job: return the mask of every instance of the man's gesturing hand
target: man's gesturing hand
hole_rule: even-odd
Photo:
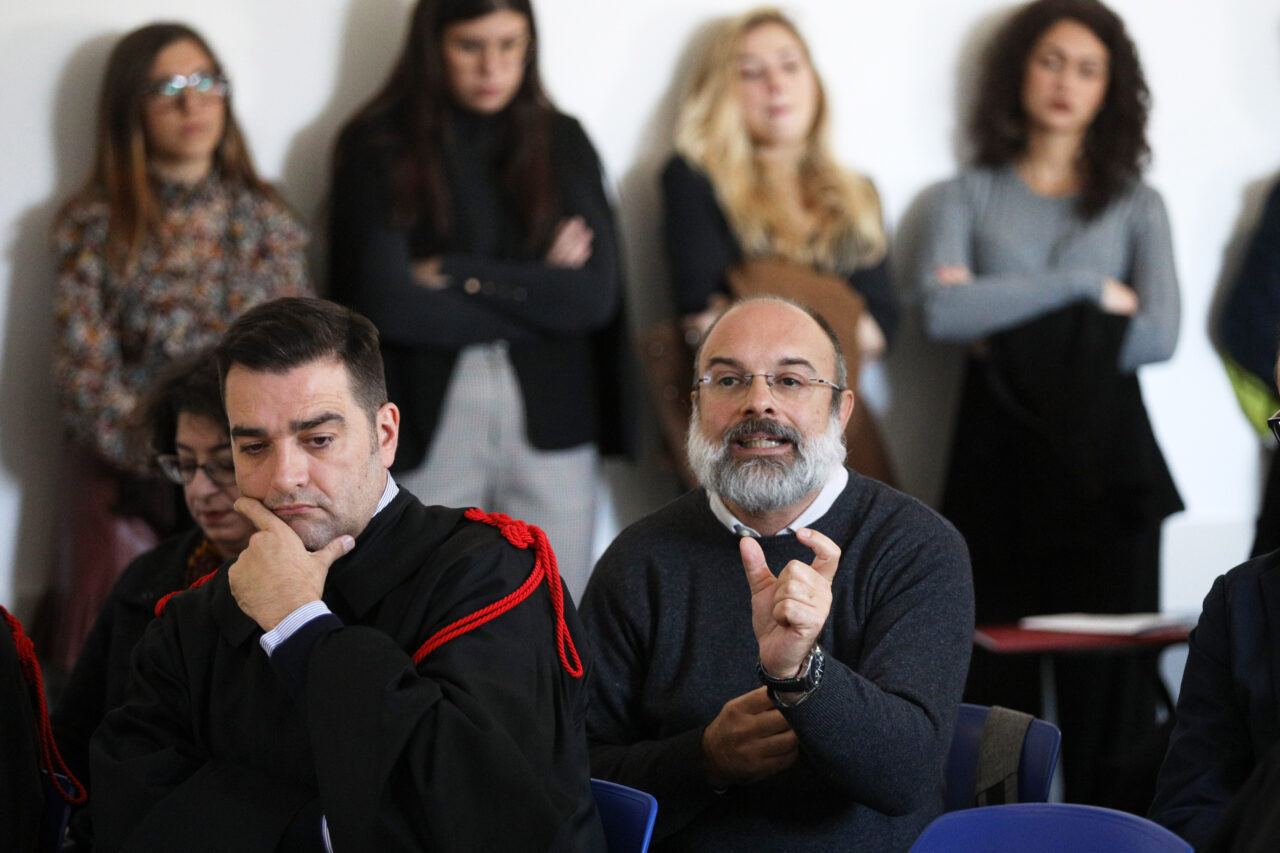
[[[734,784],[747,784],[770,776],[790,766],[798,757],[798,738],[767,695],[766,688],[762,687],[727,702],[703,732],[702,747],[708,784],[715,788],[724,788]]]
[[[754,632],[758,641],[760,662],[768,674],[780,678],[796,676],[825,622],[831,606],[831,582],[838,567],[841,549],[827,537],[814,530],[803,528],[796,533],[800,541],[813,550],[815,557],[811,565],[792,559],[775,578],[768,566],[759,543],[752,536],[740,539],[740,551],[750,588]]]
[[[348,535],[339,536],[316,552],[308,552],[297,534],[258,500],[242,496],[234,503],[234,509],[250,520],[259,529],[252,536],[247,547],[230,567],[228,577],[231,591],[239,607],[265,631],[270,631],[301,605],[320,599],[330,565],[354,547],[354,539]]]

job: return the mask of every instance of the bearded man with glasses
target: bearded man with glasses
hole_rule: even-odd
[[[649,791],[660,801],[654,849],[903,851],[942,807],[939,782],[969,659],[973,625],[972,588],[965,542],[945,520],[915,500],[844,467],[843,429],[856,404],[835,336],[820,318],[789,300],[766,296],[737,303],[711,328],[698,354],[687,450],[701,487],[625,530],[598,562],[580,608],[598,662],[588,718],[593,775]]]

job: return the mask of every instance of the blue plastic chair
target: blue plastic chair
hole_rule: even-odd
[[[1099,807],[1074,804],[1021,803],[948,812],[934,820],[910,849],[910,853],[1065,853],[1194,853],[1191,845],[1163,827],[1136,815]]]
[[[609,853],[645,853],[649,846],[658,808],[657,800],[650,794],[620,784],[593,778],[591,784],[596,803],[603,825]]]
[[[946,811],[972,808],[975,804],[974,782],[980,741],[989,707],[965,703],[960,705],[945,772],[944,806]],[[1059,752],[1061,733],[1057,727],[1043,720],[1033,719],[1027,731],[1018,765],[1018,802],[1030,803],[1047,802]]]

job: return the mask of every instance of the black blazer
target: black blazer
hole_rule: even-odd
[[[1237,792],[1280,735],[1280,702],[1276,693],[1280,680],[1280,555],[1279,551],[1248,561],[1217,579],[1206,597],[1199,623],[1190,638],[1190,647],[1177,707],[1178,719],[1158,781],[1150,816],[1201,849],[1210,838],[1217,822]]]

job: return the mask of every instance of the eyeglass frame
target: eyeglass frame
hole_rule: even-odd
[[[1280,411],[1276,411],[1272,416],[1267,419],[1267,423],[1274,437],[1276,438],[1277,442],[1280,442]]]
[[[788,371],[781,374],[760,372],[735,374],[743,383],[743,396],[748,393],[752,383],[756,377],[763,377],[771,394],[776,378],[780,375],[788,375]],[[805,379],[809,384],[805,387],[814,387],[818,385],[824,385],[841,394],[848,389],[840,386],[835,382],[817,377],[805,377],[799,373],[791,374]],[[704,385],[710,387],[712,380],[712,374],[708,373],[695,380],[692,391],[699,393]]]
[[[228,77],[220,72],[208,72],[197,70],[188,75],[175,74],[163,79],[151,81],[144,87],[143,94],[154,103],[167,104],[175,104],[184,93],[190,96],[215,97],[225,99],[230,93],[231,83]],[[210,89],[202,90],[196,88],[206,80],[211,81]],[[177,86],[176,90],[171,94],[163,89],[170,86]]]
[[[195,463],[192,469],[190,479],[186,479],[183,475],[181,466],[182,460],[178,454],[156,454],[155,461],[165,478],[177,485],[189,485],[194,482],[198,473],[203,471],[210,482],[219,487],[232,486],[236,484],[234,467],[230,470],[231,478],[228,482],[220,479],[221,473],[215,473],[215,467],[211,462]]]

